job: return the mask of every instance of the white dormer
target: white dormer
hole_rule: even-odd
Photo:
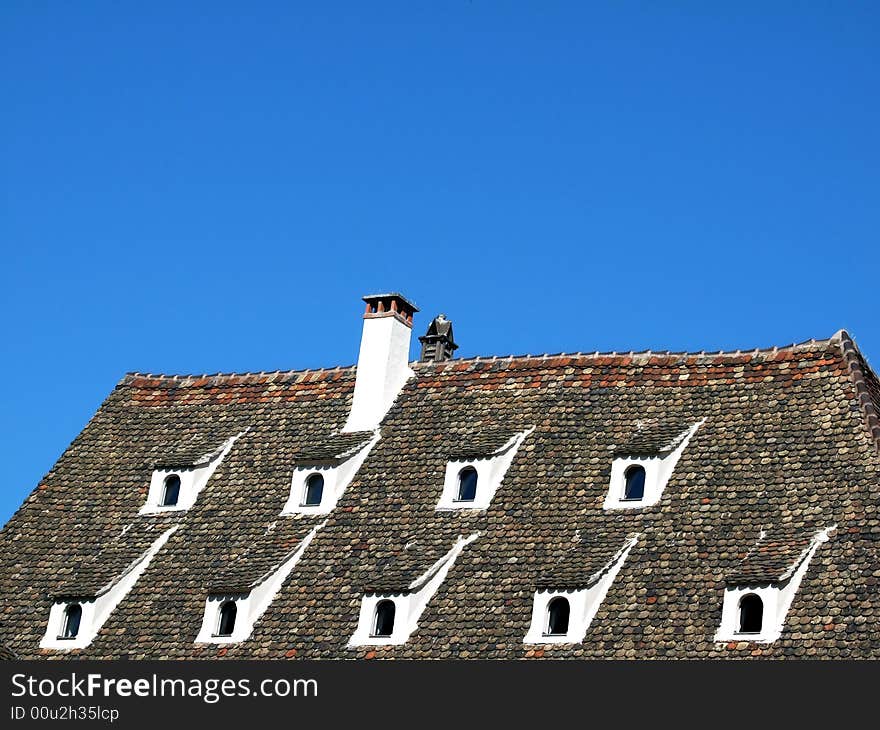
[[[138,512],[142,515],[181,511],[185,511],[194,505],[199,494],[223,459],[231,449],[235,442],[245,431],[223,442],[220,448],[193,460],[193,465],[164,466],[155,470],[152,474],[146,502]]]
[[[725,590],[723,602],[721,624],[714,638],[715,642],[746,641],[761,643],[773,643],[781,634],[787,613],[813,556],[820,546],[828,540],[835,526],[815,533],[800,553],[778,574],[771,574],[763,564],[772,562],[775,544],[765,545],[766,541],[759,542],[757,548],[743,561],[746,566],[753,555],[760,556],[763,567],[759,570],[743,570]]]
[[[290,573],[302,557],[310,542],[325,523],[321,523],[311,530],[294,551],[277,566],[261,577],[248,590],[225,593],[213,593],[206,598],[201,629],[195,640],[196,643],[226,644],[242,642],[249,637],[256,622],[272,602]]]
[[[446,466],[442,493],[436,506],[436,510],[482,510],[488,508],[512,461],[523,441],[535,429],[533,427],[512,436],[500,447],[482,457],[475,457],[449,461]]]
[[[310,455],[308,450],[298,457],[293,472],[289,497],[282,510],[282,515],[299,514],[323,515],[332,511],[345,490],[354,478],[367,456],[380,437],[380,432],[377,428],[373,433],[339,434],[329,438],[326,443],[320,445],[320,452]]]
[[[459,537],[452,549],[412,582],[402,592],[374,593],[365,595],[362,599],[357,629],[349,641],[349,646],[379,646],[404,644],[417,627],[418,621],[428,602],[442,583],[461,551],[478,537],[478,532],[467,538]]]
[[[573,644],[582,642],[591,623],[607,593],[630,551],[637,542],[639,535],[634,535],[626,540],[613,557],[583,583],[583,587],[571,587],[555,589],[549,587],[537,590],[534,595],[530,627],[524,639],[524,644]]]
[[[637,431],[632,440],[633,447],[626,445],[618,449],[612,462],[610,485],[603,505],[603,509],[634,509],[652,506],[659,501],[675,467],[693,435],[702,424],[704,419],[687,428],[675,429],[670,434],[669,429],[648,427]],[[662,439],[650,446],[645,446],[658,436]]]
[[[175,525],[166,531],[118,577],[92,595],[77,597],[66,596],[56,600],[50,610],[46,631],[40,643],[41,648],[66,650],[85,647],[90,644],[109,616],[131,589],[154,557],[177,528]]]

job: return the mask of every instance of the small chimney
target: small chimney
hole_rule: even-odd
[[[408,378],[414,374],[408,363],[413,317],[419,308],[398,293],[390,293],[365,296],[366,307],[352,406],[344,431],[356,431],[371,430],[377,427],[389,409]]]
[[[451,359],[458,346],[454,341],[452,323],[441,313],[431,322],[425,335],[418,338],[422,345],[420,362],[441,362]]]

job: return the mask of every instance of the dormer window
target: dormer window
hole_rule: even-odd
[[[64,612],[64,620],[62,632],[58,638],[67,640],[76,638],[79,633],[80,625],[82,617],[82,606],[78,603],[71,603],[66,608]]]
[[[221,605],[219,611],[219,617],[217,630],[215,635],[219,637],[228,637],[232,635],[235,627],[237,612],[236,602],[232,600],[226,600]]]
[[[427,604],[439,588],[461,551],[478,537],[478,533],[466,538],[460,537],[446,554],[438,553],[436,545],[428,542],[423,546],[420,540],[412,540],[389,556],[384,557],[378,561],[373,584],[362,598],[357,627],[348,646],[383,646],[404,644],[417,627],[419,619]]]
[[[455,447],[451,460],[447,462],[443,487],[436,509],[441,510],[468,509],[487,509],[523,441],[533,429],[516,433],[503,430],[495,430],[476,434],[459,445]]]
[[[163,487],[162,506],[169,507],[177,505],[179,497],[181,484],[180,476],[176,474],[171,474],[165,478]]]
[[[644,467],[637,465],[632,465],[625,470],[625,483],[623,499],[628,501],[635,500],[642,500],[644,497],[646,473]]]
[[[690,440],[703,421],[689,425],[679,422],[662,422],[640,423],[627,442],[615,448],[611,468],[610,485],[603,505],[604,509],[633,509],[651,506],[659,501],[678,461]]]
[[[159,464],[152,474],[146,501],[139,514],[153,514],[186,510],[193,506],[199,494],[236,441],[244,432],[226,440],[226,441],[209,453],[199,455],[181,448],[177,454],[172,454],[166,462]]]
[[[478,473],[474,467],[468,466],[461,470],[458,475],[458,489],[456,501],[461,502],[473,502],[476,498],[478,478]]]
[[[551,636],[563,636],[567,634],[569,628],[570,606],[568,599],[561,596],[557,596],[548,603],[547,614],[547,626],[546,635]]]
[[[834,527],[811,533],[803,530],[789,529],[763,533],[744,559],[726,578],[720,626],[714,637],[717,642],[741,641],[771,643],[780,637],[789,608],[814,554],[828,538]]]
[[[83,561],[78,561],[72,576],[56,588],[56,595],[50,608],[46,630],[40,642],[40,648],[66,650],[84,648],[91,643],[112,612],[128,593],[155,556],[178,527],[172,527],[161,533],[151,524],[142,522],[138,528],[123,531],[116,544],[111,543],[106,549]],[[120,565],[126,566],[120,571]]]
[[[324,487],[324,477],[319,473],[313,473],[307,477],[305,484],[305,492],[302,505],[308,507],[315,507],[320,506],[322,499]]]
[[[763,622],[763,601],[756,593],[750,593],[743,596],[739,602],[739,633],[746,634],[760,634]]]
[[[393,636],[396,608],[394,602],[386,599],[378,602],[375,611],[374,627],[371,636],[378,638],[385,638]]]
[[[534,596],[530,627],[524,639],[524,644],[574,644],[582,642],[607,593],[639,536],[635,534],[627,538],[622,537],[604,540],[590,541],[577,540],[574,545],[563,550],[539,580]]]
[[[289,497],[280,514],[326,514],[331,512],[347,487],[355,477],[360,467],[381,436],[377,431],[332,434],[302,448],[294,456],[294,466]]]
[[[324,523],[319,524],[306,533],[306,525],[290,521],[267,527],[264,534],[251,542],[245,550],[230,561],[224,558],[222,567],[213,574],[205,602],[201,627],[194,641],[198,644],[228,644],[241,642],[249,637],[256,623],[268,608],[309,545]]]

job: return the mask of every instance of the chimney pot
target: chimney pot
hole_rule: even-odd
[[[451,359],[458,346],[454,341],[452,322],[441,313],[431,322],[425,335],[418,338],[422,345],[420,362],[441,362]]]

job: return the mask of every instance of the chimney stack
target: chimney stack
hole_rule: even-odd
[[[406,381],[413,373],[408,364],[413,317],[419,308],[398,293],[390,293],[365,296],[366,307],[352,406],[344,431],[356,431],[371,430],[377,427],[391,406]]]
[[[422,345],[420,362],[441,362],[451,359],[458,345],[454,342],[452,324],[441,312],[431,323],[425,335],[418,338]]]

